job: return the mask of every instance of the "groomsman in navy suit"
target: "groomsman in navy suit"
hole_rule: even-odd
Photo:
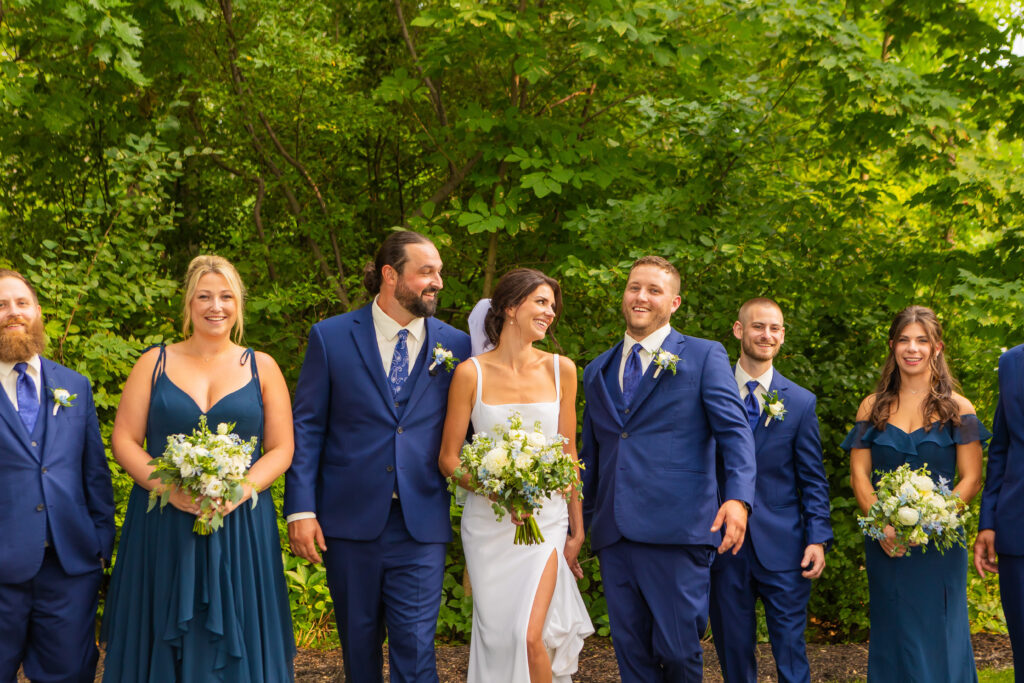
[[[1020,531],[1024,522],[1024,345],[1019,345],[1004,353],[999,362],[999,397],[994,419],[993,436],[989,446],[987,476],[980,509],[979,530],[974,547],[975,568],[983,577],[986,572],[998,573],[1001,597],[1014,656],[1017,683],[1024,681],[1024,534]]]
[[[707,624],[710,567],[716,552],[739,551],[743,544],[749,506],[754,502],[755,459],[753,438],[724,347],[719,343],[683,335],[669,326],[670,317],[680,304],[678,271],[662,257],[646,256],[633,263],[621,304],[627,328],[623,340],[589,364],[584,373],[585,407],[581,456],[584,463],[584,517],[591,531],[591,546],[598,554],[620,676],[625,683],[702,681],[702,638]],[[723,471],[721,486],[716,478],[716,467]]]
[[[433,643],[441,599],[446,546],[451,539],[448,489],[437,465],[451,372],[431,359],[437,344],[464,360],[470,353],[469,336],[433,318],[442,284],[440,254],[427,237],[403,230],[387,237],[363,280],[375,299],[367,306],[313,325],[296,392],[294,410],[296,454],[286,477],[285,505],[290,540],[295,553],[313,562],[324,561],[338,625],[348,683],[382,681],[382,644],[388,636],[392,681],[438,681]]]
[[[812,580],[820,576],[825,566],[825,550],[833,538],[830,523],[829,487],[824,470],[814,395],[781,375],[772,364],[785,338],[783,312],[774,300],[759,297],[744,303],[733,326],[733,334],[742,344],[734,375],[755,439],[757,467],[755,494],[744,547],[735,555],[719,555],[712,567],[710,616],[715,645],[727,683],[757,683],[755,601],[760,597],[764,605],[769,636],[780,682],[809,683],[810,675],[804,636]],[[772,407],[786,412],[773,418]]]
[[[0,670],[0,683],[14,683],[20,665],[32,683],[93,682],[98,655],[95,630],[98,595],[103,566],[111,557],[114,533],[114,506],[110,473],[100,432],[89,381],[80,374],[42,357],[46,343],[40,305],[31,283],[15,271],[0,269],[0,422]],[[61,404],[54,399],[67,396]]]

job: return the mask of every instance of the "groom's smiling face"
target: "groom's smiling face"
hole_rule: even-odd
[[[629,335],[639,342],[668,323],[673,312],[679,307],[681,300],[678,291],[678,284],[669,272],[653,265],[644,265],[635,266],[630,273],[622,301],[622,309]]]
[[[395,272],[394,296],[398,303],[410,313],[417,317],[431,317],[437,310],[437,295],[444,285],[441,276],[442,263],[439,253],[434,245],[429,243],[407,244],[405,250],[407,258],[400,273]]]

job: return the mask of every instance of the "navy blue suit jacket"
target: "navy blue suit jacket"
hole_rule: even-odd
[[[371,304],[360,309],[327,319],[313,326],[296,391],[294,406],[295,451],[291,467],[286,474],[284,513],[315,512],[325,536],[353,540],[373,540],[385,529],[393,493],[397,489],[407,528],[414,539],[425,544],[451,541],[448,486],[437,465],[451,373],[442,366],[431,376],[429,354],[438,342],[462,360],[471,355],[468,335],[432,318],[425,319],[427,357],[417,360],[408,381],[414,384],[405,410],[397,410],[381,359],[371,312]]]
[[[584,373],[585,408],[581,452],[584,469],[584,518],[591,531],[591,545],[596,551],[624,538],[641,543],[718,546],[722,534],[709,532],[722,499],[736,499],[751,505],[754,499],[755,460],[753,439],[724,346],[716,342],[685,336],[673,329],[661,348],[679,357],[676,375],[665,369],[655,378],[657,366],[652,361],[629,406],[622,406],[605,381],[606,372],[616,373],[623,349],[621,342],[589,364]],[[716,476],[716,459],[721,458],[724,475],[721,491]],[[721,445],[720,455],[716,455],[716,443]]]
[[[35,576],[43,562],[48,523],[55,551],[66,573],[77,575],[100,569],[102,560],[110,561],[114,535],[114,505],[110,472],[100,432],[90,384],[84,376],[42,357],[41,362],[42,385],[38,420],[44,422],[42,435],[34,439],[26,430],[9,398],[0,390],[0,530],[0,583],[21,583]],[[53,415],[52,391],[58,387],[78,396],[70,407],[62,407]]]
[[[754,431],[757,472],[754,501],[747,529],[747,542],[751,543],[758,559],[765,568],[774,571],[798,570],[807,544],[829,543],[833,538],[830,522],[829,487],[824,469],[814,394],[787,379],[776,369],[768,392],[776,392],[787,412],[782,421],[772,420],[765,425],[767,417],[764,410]]]
[[[979,529],[993,529],[996,533],[996,549],[998,553],[1019,556],[1024,554],[1024,536],[1019,532],[1024,519],[1024,345],[1019,345],[1002,354],[999,363],[999,398],[994,419],[993,436],[989,445],[987,476],[980,509]]]

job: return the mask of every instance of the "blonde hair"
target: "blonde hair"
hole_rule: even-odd
[[[192,334],[193,324],[190,305],[198,287],[199,281],[203,276],[212,273],[218,274],[224,277],[237,302],[237,315],[233,330],[233,339],[237,344],[241,344],[244,330],[244,307],[245,289],[238,272],[231,262],[224,258],[216,255],[199,255],[190,262],[185,278],[185,288],[183,300],[183,315],[182,330],[183,338],[188,339]]]

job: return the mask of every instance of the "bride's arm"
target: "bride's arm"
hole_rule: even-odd
[[[443,476],[450,478],[460,463],[460,452],[468,431],[476,387],[476,367],[473,362],[465,361],[456,366],[449,389],[447,410],[441,444],[438,466]],[[469,475],[464,475],[459,482],[462,487],[472,490],[469,484]]]
[[[560,382],[562,389],[558,423],[559,433],[568,438],[563,450],[577,460],[576,440],[577,428],[576,406],[577,386],[577,370],[573,361],[561,355],[559,361]],[[582,578],[583,573],[578,561],[578,556],[584,541],[584,527],[580,491],[574,487],[568,501],[569,527],[564,553],[571,570],[577,578]]]

